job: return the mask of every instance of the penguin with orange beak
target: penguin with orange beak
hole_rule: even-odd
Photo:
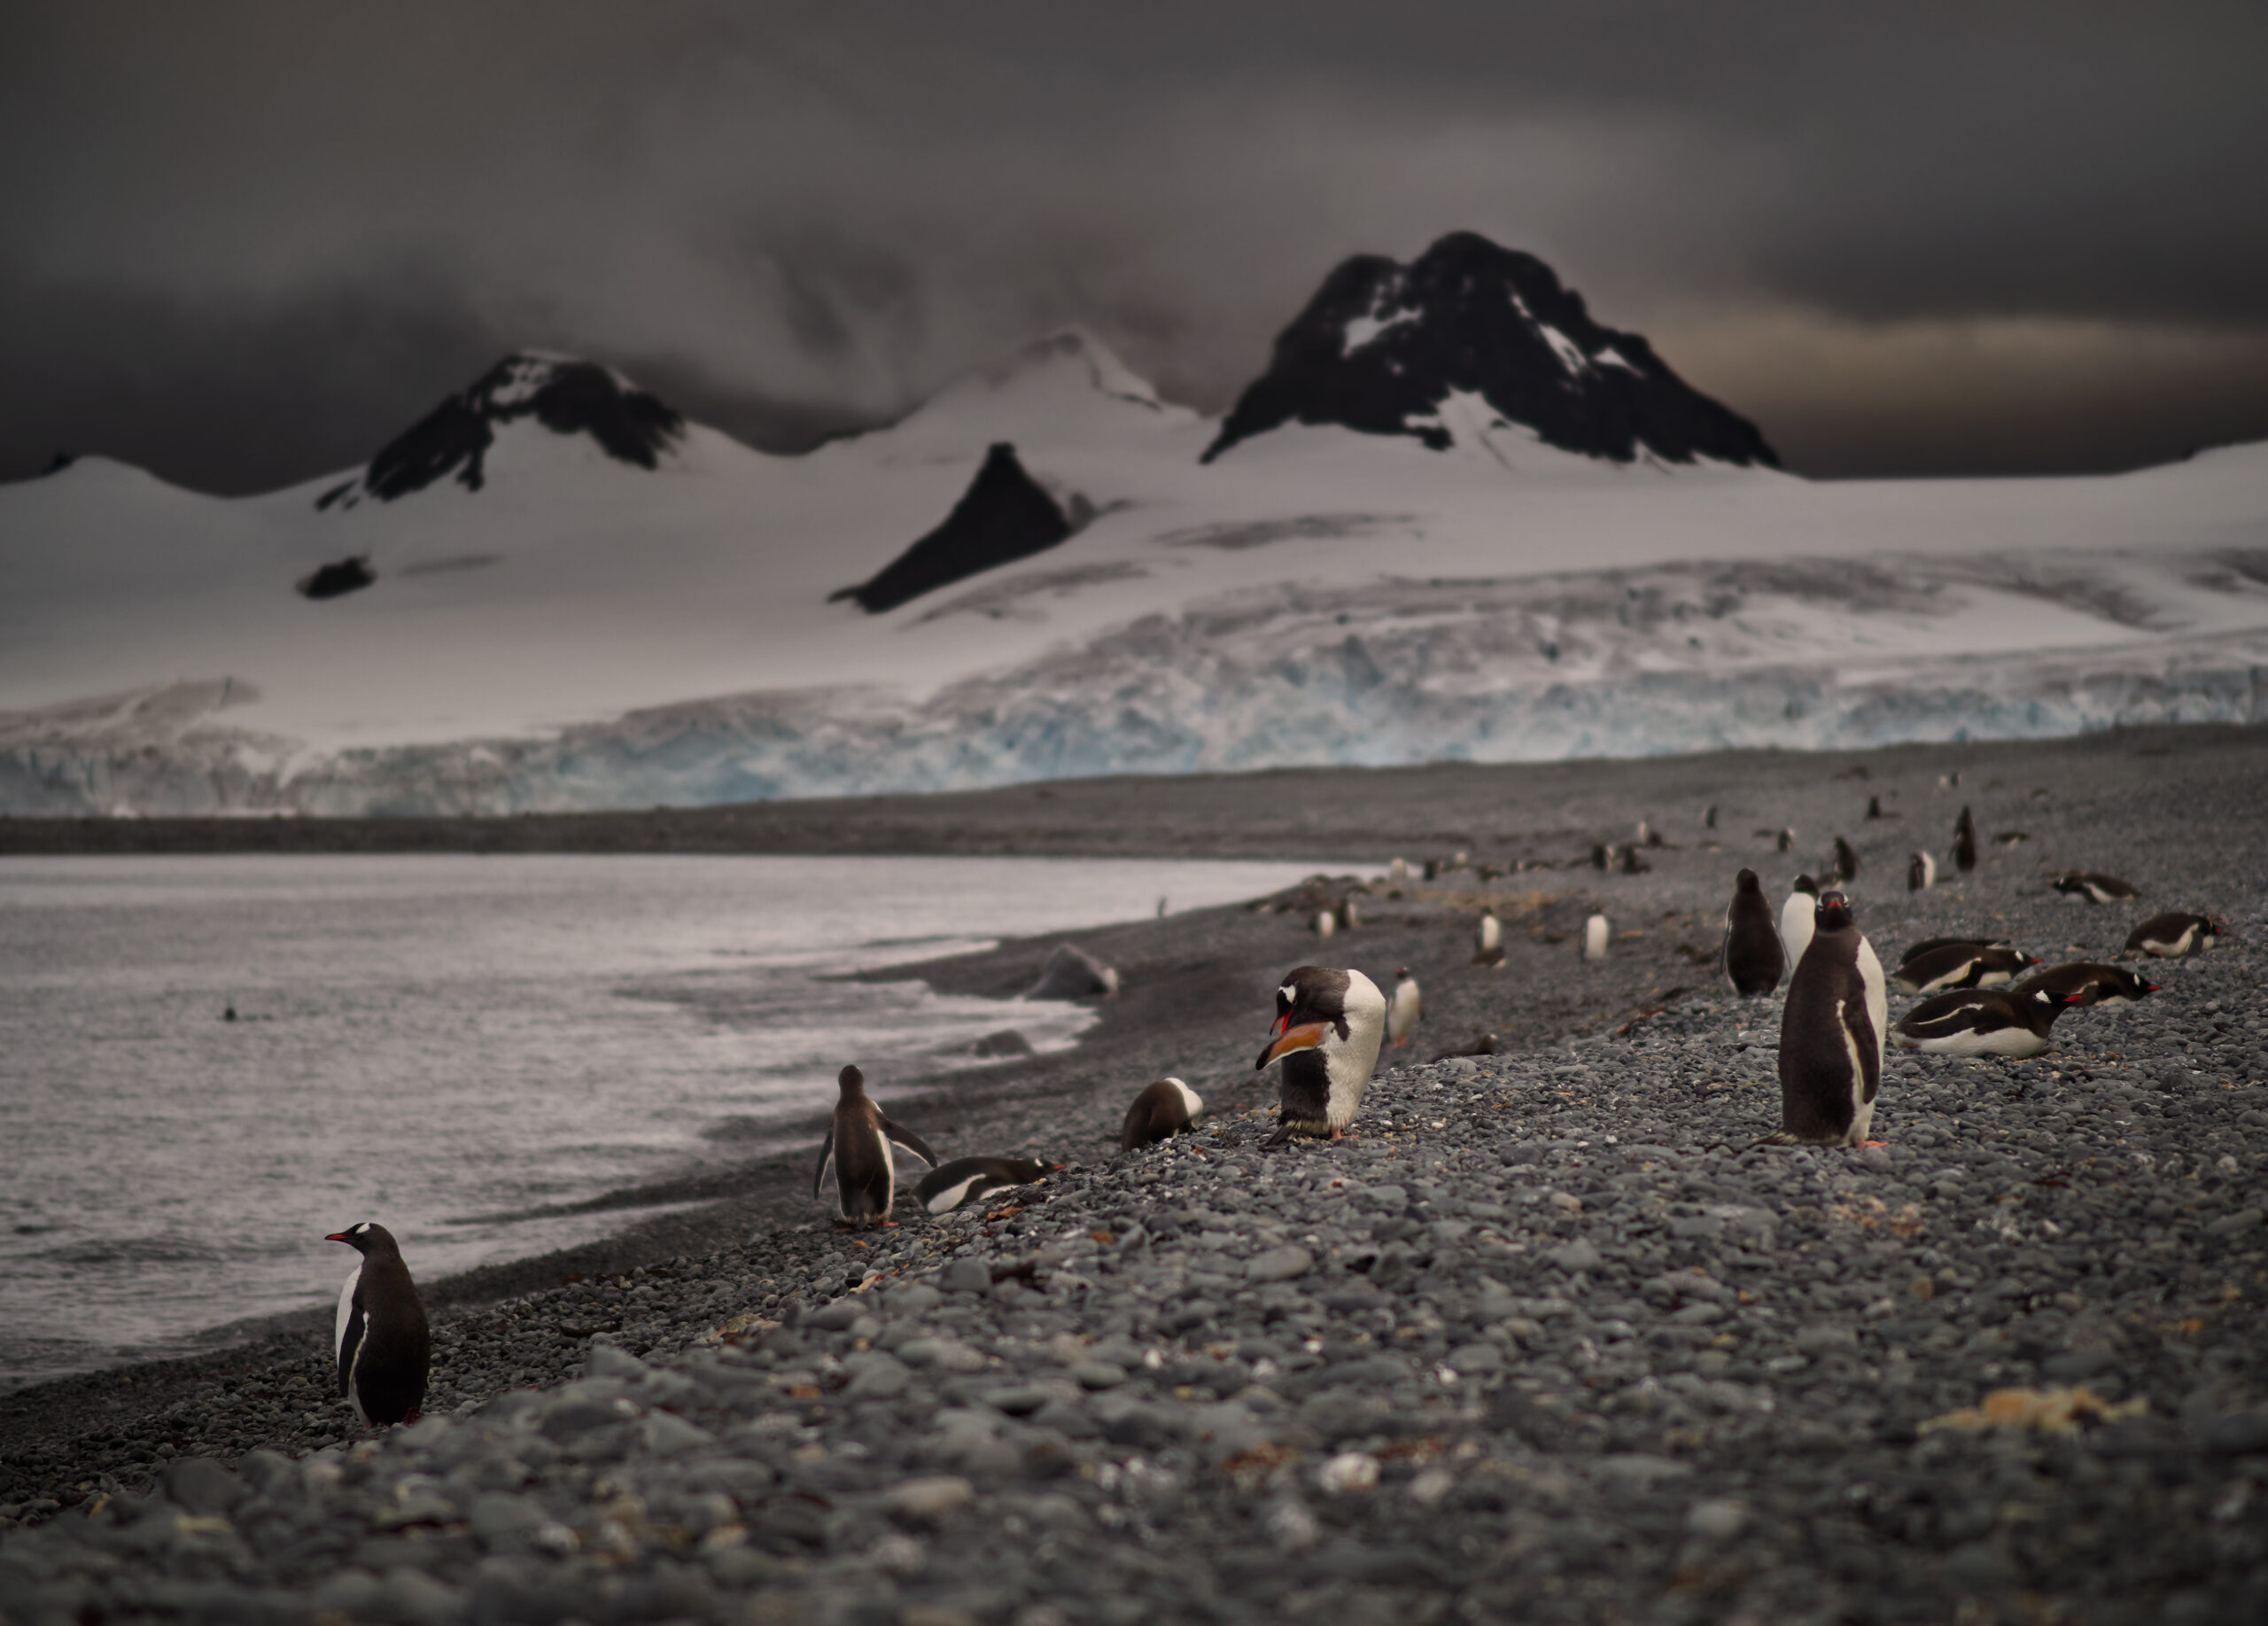
[[[1296,1133],[1340,1140],[1353,1121],[1373,1070],[1385,1034],[1388,1002],[1375,984],[1359,970],[1302,966],[1289,973],[1275,993],[1277,1015],[1270,1042],[1254,1063],[1256,1071],[1281,1060],[1279,1125],[1263,1146],[1275,1148]]]

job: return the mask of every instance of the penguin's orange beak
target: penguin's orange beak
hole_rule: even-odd
[[[1293,1052],[1322,1046],[1331,1030],[1327,1023],[1312,1023],[1291,1028],[1288,1015],[1278,1023],[1279,1035],[1261,1054],[1255,1064],[1255,1070],[1262,1070],[1273,1062]]]

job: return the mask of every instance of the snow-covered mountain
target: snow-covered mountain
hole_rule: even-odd
[[[1630,752],[2066,732],[2115,722],[2268,714],[2268,447],[2239,447],[2116,478],[1812,484],[1775,472],[1752,429],[1680,384],[1640,341],[1591,325],[1538,262],[1457,237],[1404,268],[1368,261],[1367,343],[1486,361],[1421,378],[1394,430],[1291,408],[1266,427],[1262,379],[1225,424],[1167,403],[1090,335],[1060,333],[956,384],[897,424],[788,459],[761,455],[679,415],[618,374],[568,357],[515,355],[352,471],[250,500],[204,498],[97,458],[0,492],[0,810],[19,813],[502,811],[975,785],[1066,774]],[[1511,309],[1576,396],[1628,368],[1644,388],[1591,399],[1587,442],[1513,392],[1543,364],[1497,320]],[[1477,300],[1495,338],[1464,343],[1443,278]],[[368,584],[312,598],[305,584],[349,560]],[[1470,262],[1499,275],[1494,284],[1422,268]]]

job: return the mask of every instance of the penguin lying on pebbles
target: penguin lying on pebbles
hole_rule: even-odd
[[[1387,1031],[1390,1043],[1394,1047],[1402,1047],[1410,1044],[1411,1032],[1423,1015],[1422,992],[1407,967],[1396,969],[1396,984],[1389,1002],[1387,1015]]]
[[[2078,1006],[2132,1004],[2161,989],[2124,968],[2093,962],[2074,962],[2055,967],[2032,976],[2009,991],[2019,997],[2045,992],[2055,999],[2076,994]]]
[[[1437,1053],[1429,1059],[1435,1062],[1456,1058],[1487,1056],[1499,1054],[1500,1040],[1495,1032],[1483,1032],[1464,1045]]]
[[[2044,990],[2027,993],[2000,989],[1980,989],[1938,994],[1919,1003],[1898,1023],[1897,1031],[1900,1046],[1929,1053],[1969,1056],[1992,1055],[2026,1060],[2048,1049],[2053,1022],[2067,1007],[2080,1002],[2078,993],[2057,995]]]
[[[2008,939],[1976,936],[1929,937],[1917,941],[1907,948],[1899,961],[1901,966],[1911,962],[1933,951],[1956,945],[1982,948],[2005,945]]]
[[[1790,969],[1798,965],[1812,936],[1819,898],[1818,885],[1807,873],[1796,876],[1790,894],[1783,903],[1780,915],[1780,930]]]
[[[936,1159],[919,1136],[895,1124],[865,1093],[863,1073],[856,1065],[843,1067],[838,1079],[840,1093],[814,1177],[813,1195],[817,1199],[832,1168],[835,1177],[840,1218],[852,1225],[877,1221],[884,1226],[896,1225],[889,1217],[895,1195],[892,1144],[902,1147],[934,1170]]]
[[[2039,959],[2010,948],[1958,944],[1932,949],[1901,964],[1893,979],[1902,992],[1925,994],[1965,988],[1989,988],[2008,984],[2027,969],[2040,963]]]
[[[1504,952],[1502,946],[1501,923],[1497,916],[1492,911],[1482,914],[1476,928],[1475,939],[1476,947],[1471,963],[1491,967],[1502,966],[1504,959]]]
[[[1122,1125],[1121,1150],[1128,1150],[1163,1140],[1186,1130],[1205,1109],[1201,1098],[1179,1078],[1169,1078],[1151,1083],[1139,1092],[1130,1105]]]
[[[1375,984],[1361,971],[1308,965],[1293,969],[1275,992],[1277,1015],[1270,1042],[1258,1056],[1255,1071],[1281,1059],[1280,1123],[1264,1147],[1278,1146],[1295,1133],[1340,1140],[1354,1118],[1374,1068],[1385,1031],[1387,1002]]]
[[[2071,899],[2090,901],[2101,905],[2119,899],[2139,898],[2141,892],[2130,883],[2117,877],[2093,872],[2069,871],[2052,878],[2048,883],[2051,889]]]
[[[1781,1027],[1777,1065],[1783,1096],[1783,1128],[1758,1144],[1853,1147],[1874,1144],[1866,1139],[1879,1089],[1884,1046],[1888,1033],[1886,987],[1878,958],[1857,928],[1845,896],[1832,890],[1820,897],[1813,934],[1790,980]]]
[[[944,1214],[996,1191],[1041,1180],[1052,1168],[1061,1168],[1036,1160],[973,1156],[954,1161],[927,1172],[917,1186],[915,1194],[924,1210],[933,1215]]]
[[[1720,962],[1736,992],[1744,998],[1768,994],[1777,987],[1786,968],[1786,957],[1768,905],[1754,870],[1744,867],[1737,872],[1735,894],[1728,909]]]
[[[1956,821],[1953,854],[1958,868],[1964,873],[1973,870],[1977,861],[1977,829],[1970,807],[1965,805]]]
[[[1917,851],[1910,855],[1907,876],[1908,891],[1916,891],[1933,888],[1936,881],[1936,863],[1933,856],[1927,852]]]
[[[2124,945],[2127,953],[2146,954],[2156,958],[2183,958],[2210,951],[2226,930],[2218,920],[2211,916],[2167,912],[2155,916],[2133,929]]]
[[[351,1401],[357,1420],[366,1427],[383,1427],[417,1420],[425,1392],[430,1364],[430,1334],[425,1311],[394,1238],[384,1226],[365,1221],[324,1239],[354,1247],[362,1258],[340,1291],[335,1322],[334,1346],[341,1395]]]

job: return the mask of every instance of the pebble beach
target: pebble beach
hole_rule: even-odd
[[[804,1155],[618,1194],[624,1228],[587,1248],[423,1284],[435,1324],[433,1383],[421,1422],[367,1435],[336,1395],[326,1306],[219,1337],[209,1357],[92,1374],[0,1397],[0,1621],[773,1622],[1012,1626],[1195,1621],[2227,1622],[2268,1618],[2268,730],[2200,727],[2008,745],[1130,782],[867,805],[876,841],[1037,850],[1203,853],[1466,860],[1432,879],[1334,871],[1275,899],[1073,933],[1125,986],[1076,1050],[954,1074],[887,1103],[944,1155],[1031,1155],[1065,1165],[1046,1180],[934,1218],[901,1194],[896,1229],[850,1233],[812,1200]],[[1756,1148],[1778,1122],[1777,999],[1736,1000],[1713,963],[1736,869],[1758,868],[1775,905],[1840,834],[1859,851],[1855,914],[1887,964],[1914,938],[1985,930],[2053,963],[2113,958],[2137,921],[2163,908],[2216,913],[2231,932],[2211,953],[2142,968],[2163,990],[2133,1007],[2072,1009],[2029,1062],[1891,1054],[1868,1151]],[[1262,1153],[1275,1076],[1253,1070],[1281,972],[1309,961],[1418,976],[1428,1010],[1410,1047],[1384,1053],[1351,1139]],[[1171,1073],[1204,1095],[1209,1115],[1176,1141],[1122,1155],[1116,1121],[1136,1089]],[[1057,936],[884,974],[987,995],[1029,987]],[[2066,867],[2122,875],[2144,896],[2109,906],[2063,901],[2045,877]],[[1633,874],[1592,867],[1595,844],[1630,842],[1642,818],[1659,837]],[[1965,803],[1986,837],[1974,873],[1944,856]],[[1470,963],[1480,910],[1503,921],[1503,965]],[[1318,945],[1311,916],[1353,896],[1363,922]],[[1936,852],[1940,883],[1907,891],[1907,852]],[[1592,913],[1612,924],[1603,963],[1577,954]]]

